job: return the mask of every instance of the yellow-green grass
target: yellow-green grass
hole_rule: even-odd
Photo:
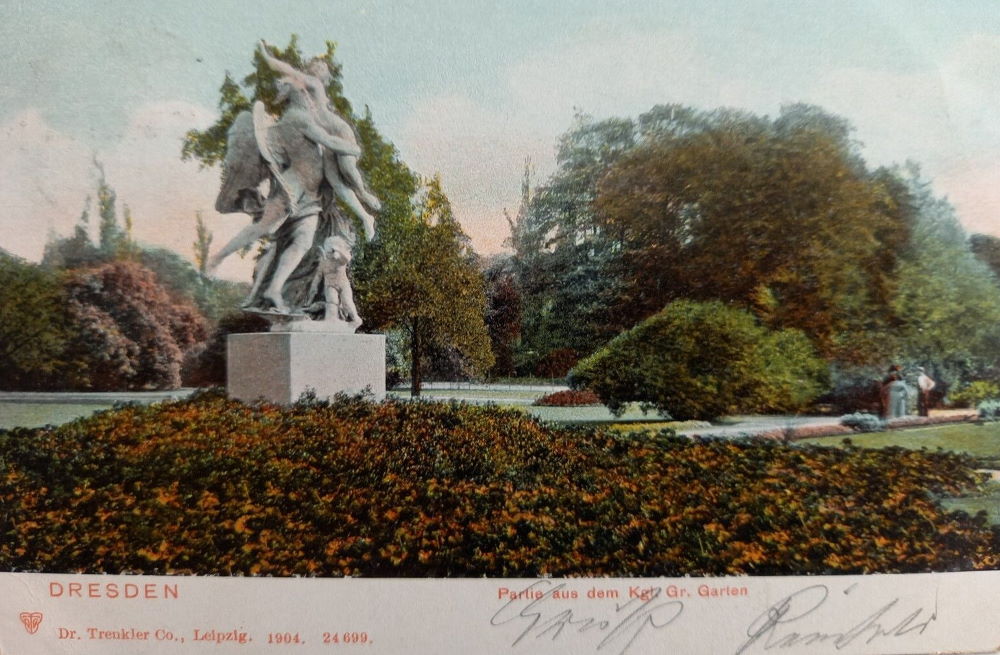
[[[966,423],[860,434],[848,437],[853,445],[864,448],[882,448],[894,446],[916,450],[923,448],[930,450],[940,449],[953,452],[968,454],[985,460],[1000,459],[1000,421],[982,424]],[[836,446],[843,445],[844,436],[809,438],[797,443]]]
[[[0,402],[0,429],[9,429],[17,427],[40,427],[46,425],[58,425],[83,416],[88,416],[97,411],[111,408],[112,404],[86,403],[21,402]]]
[[[980,511],[985,511],[990,522],[994,524],[1000,524],[1000,482],[988,482],[979,494],[962,496],[962,497],[941,499],[942,506],[949,510],[955,511],[962,510],[973,516]]]
[[[677,431],[699,428],[705,428],[712,425],[704,421],[654,421],[652,422],[636,422],[614,423],[607,426],[610,429],[619,432],[646,432],[655,433],[667,429],[671,429]]]

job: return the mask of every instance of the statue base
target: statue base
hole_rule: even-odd
[[[230,398],[250,402],[261,399],[278,404],[292,404],[305,392],[311,389],[320,399],[329,398],[340,392],[352,394],[369,390],[377,401],[385,398],[385,339],[384,335],[319,332],[267,332],[229,335],[227,339],[227,392]]]

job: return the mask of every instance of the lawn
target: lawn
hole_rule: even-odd
[[[508,402],[519,404],[529,404],[546,393],[545,391],[494,389],[422,389],[420,397],[429,400],[447,400],[451,399],[464,400],[472,402],[482,402],[493,401],[500,405]],[[409,390],[395,390],[388,392],[389,396],[405,399],[411,398]]]
[[[882,448],[894,446],[915,450],[925,449],[932,450],[940,449],[953,452],[968,454],[980,460],[985,468],[1000,468],[1000,423],[961,423],[959,424],[861,434],[848,437],[853,445],[865,448]],[[844,437],[836,436],[802,440],[798,443],[821,445],[842,445]]]
[[[604,405],[569,407],[547,406],[533,406],[533,402],[548,393],[544,391],[530,390],[488,389],[424,389],[420,396],[425,400],[443,401],[454,400],[480,404],[492,403],[499,406],[517,409],[543,421],[567,424],[605,425],[622,431],[643,430],[655,432],[665,428],[677,428],[677,423],[664,420],[657,420],[657,412],[643,412],[637,403],[631,403],[621,416],[615,417]],[[387,393],[391,398],[410,399],[409,390],[394,390]]]
[[[47,425],[59,425],[80,417],[89,416],[95,412],[111,408],[112,404],[85,403],[18,402],[0,402],[0,429],[8,429],[16,427],[39,427]]]

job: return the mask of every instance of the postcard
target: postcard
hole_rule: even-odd
[[[1000,12],[986,2],[597,2],[383,1],[54,3],[4,3],[5,61],[0,76],[0,654],[245,652],[480,653],[997,653],[1000,551],[1000,203]]]

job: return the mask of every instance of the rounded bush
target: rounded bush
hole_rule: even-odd
[[[886,424],[879,416],[864,412],[857,412],[852,414],[841,417],[840,422],[841,425],[848,427],[857,432],[872,432],[885,430]]]
[[[759,325],[750,313],[716,302],[678,301],[614,339],[598,352],[580,362],[571,375],[574,385],[590,387],[613,412],[621,413],[628,402],[639,402],[675,419],[710,419],[732,413],[797,411],[807,406],[825,386],[827,370],[804,335],[796,330],[771,331]]]
[[[982,402],[1000,397],[1000,387],[992,381],[974,381],[949,394],[949,398],[953,406],[961,408],[977,408]]]

